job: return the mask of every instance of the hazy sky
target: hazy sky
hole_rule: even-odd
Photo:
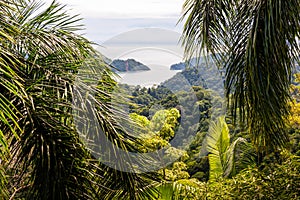
[[[59,0],[57,1],[68,5],[71,7],[78,13],[82,13],[83,16],[89,18],[93,17],[100,18],[98,17],[105,18],[152,18],[173,17],[177,17],[180,15],[182,7],[184,0]],[[51,2],[51,0],[46,0],[47,2]]]
[[[159,28],[166,29],[178,32],[181,32],[182,24],[176,25],[181,14],[182,6],[185,0],[56,0],[59,2],[66,5],[70,13],[81,14],[84,19],[83,21],[86,27],[85,34],[89,39],[100,44],[112,38],[113,37],[128,31],[143,28]],[[44,0],[49,3],[53,0]]]

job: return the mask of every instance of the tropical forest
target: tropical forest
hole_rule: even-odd
[[[300,0],[183,0],[181,17],[177,19],[183,26],[179,42],[184,51],[183,61],[170,65],[170,70],[177,70],[175,75],[158,84],[147,87],[118,82],[120,72],[152,71],[147,65],[136,59],[117,59],[109,58],[96,48],[97,44],[80,33],[85,27],[80,15],[70,14],[64,5],[55,0],[48,4],[41,0],[0,0],[0,199],[7,200],[188,200],[228,200],[232,199],[293,200],[300,198]]]

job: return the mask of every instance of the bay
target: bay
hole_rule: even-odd
[[[125,72],[120,72],[118,73],[119,77],[117,79],[118,82],[127,84],[132,85],[139,85],[143,87],[151,87],[155,85],[158,85],[166,80],[170,79],[172,77],[177,73],[181,71],[182,70],[170,70],[169,67],[156,65],[151,65],[153,66],[147,66],[152,70],[147,71],[143,71]]]

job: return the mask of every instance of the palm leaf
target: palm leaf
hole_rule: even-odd
[[[297,19],[299,15],[289,2],[282,3],[278,1],[258,1],[246,7],[242,1],[238,11],[237,18],[233,24],[234,28],[237,32],[232,47],[231,55],[226,65],[227,70],[225,87],[227,88],[227,97],[232,92],[233,96],[232,105],[235,111],[239,106],[242,118],[249,126],[253,142],[257,148],[258,152],[264,153],[273,151],[278,147],[284,147],[288,140],[285,130],[285,125],[284,121],[289,112],[288,106],[289,96],[289,85],[291,77],[291,71],[294,65],[295,56],[295,52],[298,48],[295,39],[297,32],[297,28],[288,29],[285,22],[289,21],[297,27]],[[299,8],[299,2],[294,2],[297,10]],[[242,30],[238,29],[243,25],[245,28]]]
[[[236,165],[235,163],[239,160],[236,158],[236,152],[239,144],[249,145],[249,144],[246,139],[239,137],[230,145],[226,152],[226,160],[223,175],[224,177],[228,177],[236,174]],[[249,158],[249,155],[246,155],[241,158],[238,159],[243,161]],[[245,151],[245,148],[247,147],[240,147],[241,149],[241,151]],[[243,168],[249,167],[247,166],[239,166]],[[252,146],[248,147],[251,148],[252,148]]]
[[[12,158],[8,171],[12,174],[19,174],[9,178],[10,188],[18,188],[10,191],[13,198],[40,199],[100,199],[104,197],[110,198],[115,196],[130,199],[140,199],[153,196],[153,189],[147,186],[152,180],[151,173],[146,175],[123,172],[104,165],[95,160],[79,136],[74,123],[74,110],[83,110],[88,107],[95,113],[99,122],[107,137],[112,141],[116,141],[117,146],[130,151],[131,139],[116,122],[112,106],[107,102],[111,97],[104,87],[94,88],[99,98],[95,98],[95,104],[91,106],[87,105],[83,96],[77,99],[81,100],[74,109],[73,100],[75,96],[74,89],[77,73],[86,60],[93,60],[95,65],[102,73],[106,72],[110,78],[111,73],[93,49],[90,42],[72,31],[81,28],[74,24],[78,19],[63,12],[63,7],[54,2],[45,10],[40,10],[41,3],[34,1],[15,0],[10,9],[5,9],[5,16],[10,19],[11,23],[17,30],[5,44],[6,50],[14,56],[9,59],[14,62],[19,61],[22,65],[10,65],[16,68],[7,68],[9,72],[13,72],[14,81],[20,81],[15,85],[21,88],[15,91],[13,85],[3,85],[8,94],[6,98],[2,97],[2,102],[15,102],[11,104],[3,104],[4,116],[1,120],[1,127],[4,126],[3,133],[9,137],[9,143],[12,153]],[[10,135],[19,126],[19,139]],[[99,70],[91,70],[87,72],[93,77]],[[18,96],[19,91],[23,91],[24,95]],[[103,83],[110,84],[109,80],[104,80]],[[16,123],[12,122],[16,118]]]
[[[285,146],[288,140],[284,122],[289,113],[288,104],[286,103],[290,100],[289,93],[289,86],[291,78],[291,73],[296,61],[299,62],[299,21],[300,2],[296,0],[288,1],[273,1],[269,0],[253,1],[244,0],[232,1],[213,1],[187,0],[184,7],[185,11],[182,17],[187,17],[183,33],[183,43],[187,56],[200,56],[204,49],[206,54],[211,53],[221,66],[226,69],[225,82],[225,86],[228,102],[228,106],[231,110],[235,119],[239,118],[241,123],[246,123],[249,128],[252,142],[256,147],[256,150],[259,155],[264,155]],[[218,56],[218,52],[223,53],[223,56]]]
[[[5,167],[8,161],[10,154],[9,144],[9,134],[7,134],[7,131],[12,134],[15,138],[19,138],[19,135],[22,130],[18,123],[18,119],[20,115],[20,111],[17,109],[15,101],[23,101],[26,99],[26,95],[22,86],[23,80],[17,73],[21,71],[18,68],[19,65],[22,65],[17,56],[13,54],[9,48],[8,49],[7,43],[15,43],[14,36],[18,33],[18,29],[16,28],[14,23],[10,23],[9,20],[10,20],[7,16],[7,12],[11,9],[10,2],[6,1],[0,1],[0,45],[1,43],[0,52],[0,92],[1,90],[0,99],[0,199],[6,199],[9,193],[7,185],[8,183],[6,171]]]
[[[219,64],[223,63],[223,53],[228,51],[229,36],[230,36],[228,28],[230,27],[228,18],[230,18],[232,14],[231,12],[233,8],[234,1],[230,0],[224,0],[226,1],[218,0],[187,0],[183,6],[183,14],[180,21],[186,20],[184,25],[183,34],[181,40],[183,45],[185,49],[185,55],[188,61],[192,56],[200,57],[201,53],[206,56],[211,53]]]
[[[203,143],[203,148],[202,153],[203,155],[203,150],[207,151],[209,154],[210,176],[210,180],[214,180],[223,175],[226,159],[226,154],[225,154],[230,144],[229,131],[224,117],[217,118],[217,122],[212,122],[209,128],[209,130]]]
[[[210,170],[209,173],[209,179],[213,181],[223,176],[227,177],[233,174],[235,170],[236,156],[236,151],[238,147],[238,144],[242,143],[247,144],[247,141],[243,138],[238,138],[230,145],[230,135],[228,127],[225,121],[225,117],[219,117],[216,122],[212,122],[209,128],[209,130],[204,141],[202,145],[201,155],[204,156],[208,154]],[[244,157],[239,159],[245,159]]]

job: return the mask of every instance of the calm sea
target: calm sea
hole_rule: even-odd
[[[154,85],[158,85],[168,79],[172,77],[177,73],[181,71],[179,70],[170,70],[169,67],[164,66],[160,66],[154,65],[156,66],[147,66],[152,69],[148,71],[127,72],[118,73],[120,77],[117,82],[124,83],[131,85],[139,85],[143,87],[150,87]]]

